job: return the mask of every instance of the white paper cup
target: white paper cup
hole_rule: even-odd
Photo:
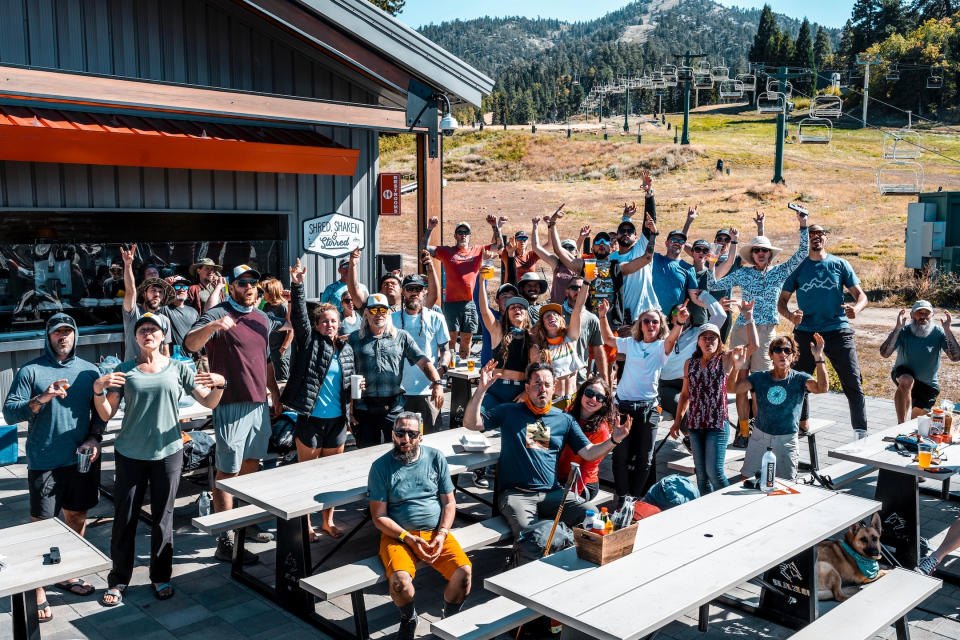
[[[361,399],[361,382],[364,380],[364,376],[360,375],[351,375],[350,379],[351,389],[351,399]]]
[[[921,437],[929,437],[930,433],[931,421],[929,416],[919,416],[918,421],[918,432]]]

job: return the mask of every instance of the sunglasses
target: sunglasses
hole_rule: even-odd
[[[419,293],[423,291],[425,287],[414,285],[412,286],[408,286],[404,288],[404,291],[410,293]]]
[[[667,242],[672,243],[682,243],[686,241],[684,239],[680,237],[675,236],[674,237],[668,238]]]
[[[718,236],[714,239],[716,243],[727,244],[731,242],[731,238],[724,236]]]
[[[519,242],[524,242],[528,240],[528,237],[526,236],[515,236],[515,240]]]
[[[694,253],[701,253],[708,254],[710,251],[710,249],[705,247],[696,247],[692,249]]]
[[[177,284],[179,285],[174,285],[173,288],[177,291],[181,291],[189,289],[189,285]]]
[[[771,352],[775,354],[783,354],[790,355],[793,353],[792,348],[788,347],[771,347]]]
[[[660,320],[655,318],[645,318],[642,320],[643,324],[650,325],[658,325],[660,324]]]
[[[770,253],[770,249],[765,249],[762,247],[757,247],[753,249],[750,249],[750,253]]]
[[[827,234],[826,233],[825,231],[820,230],[818,231],[813,231],[809,232],[809,236],[812,237],[823,237]]]
[[[145,335],[160,331],[160,328],[155,325],[150,325],[148,326],[142,326],[137,329],[137,334],[141,335]]]
[[[471,233],[470,231],[464,230],[457,230],[456,232],[455,230],[455,235],[470,235]]]
[[[243,278],[235,281],[233,284],[240,287],[251,287],[255,286],[259,283],[256,279],[248,278]]]
[[[599,403],[603,403],[606,399],[606,395],[600,392],[597,392],[592,389],[588,388],[583,391],[583,396],[588,399],[594,399]]]
[[[569,287],[568,285],[568,290],[575,291],[579,291],[582,287],[582,285],[570,285]]]
[[[341,299],[341,304],[345,304],[347,303],[352,304],[353,302],[354,301],[350,298],[344,297],[342,298]]]
[[[386,315],[389,310],[385,307],[374,307],[369,309],[370,313],[375,316]]]
[[[596,239],[598,240],[594,240],[593,244],[596,245],[609,245],[611,244],[609,240],[605,239]]]
[[[623,229],[619,231],[618,230],[618,235],[635,235],[637,230],[628,228],[627,229]]]
[[[415,440],[420,436],[420,432],[415,430],[411,430],[399,428],[400,429],[393,429],[393,432],[398,438],[402,439],[405,437],[411,440]]]

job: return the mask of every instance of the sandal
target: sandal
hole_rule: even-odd
[[[42,623],[47,622],[53,619],[53,614],[52,609],[48,601],[44,600],[43,602],[37,604],[38,614],[38,622]],[[43,611],[50,610],[49,615],[45,615]]]
[[[152,585],[154,597],[159,600],[167,600],[174,596],[174,590],[171,584],[167,582],[158,585],[154,584]]]
[[[60,582],[55,584],[56,587],[62,590],[68,591],[79,596],[85,596],[89,595],[95,591],[95,587],[79,578],[76,578],[71,580]]]
[[[331,529],[327,529],[325,525],[321,528],[326,534],[332,538],[336,539],[342,537],[344,534],[343,530],[339,527],[335,525],[331,525]]]
[[[123,593],[127,585],[116,585],[116,586],[108,588],[100,598],[100,604],[105,607],[114,607],[120,604],[123,599]],[[115,599],[111,602],[107,602],[106,599],[109,596]]]

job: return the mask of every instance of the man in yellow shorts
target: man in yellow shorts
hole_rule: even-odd
[[[368,479],[368,494],[373,522],[381,532],[380,555],[388,577],[390,597],[400,610],[399,640],[413,640],[416,631],[417,615],[414,604],[415,591],[413,585],[417,560],[431,566],[448,580],[443,596],[442,616],[458,612],[471,589],[471,564],[457,541],[448,531],[454,520],[456,509],[453,484],[444,455],[438,450],[421,445],[421,419],[418,413],[404,412],[397,417],[392,432],[393,450],[373,462]]]

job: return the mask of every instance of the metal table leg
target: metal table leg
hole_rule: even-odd
[[[883,503],[881,511],[882,529],[881,542],[891,551],[898,562],[905,568],[912,569],[916,566],[919,558],[919,480],[916,476],[883,469],[879,469],[875,498]]]
[[[26,592],[11,595],[13,626],[13,640],[40,640],[40,635],[35,591],[31,590]]]

